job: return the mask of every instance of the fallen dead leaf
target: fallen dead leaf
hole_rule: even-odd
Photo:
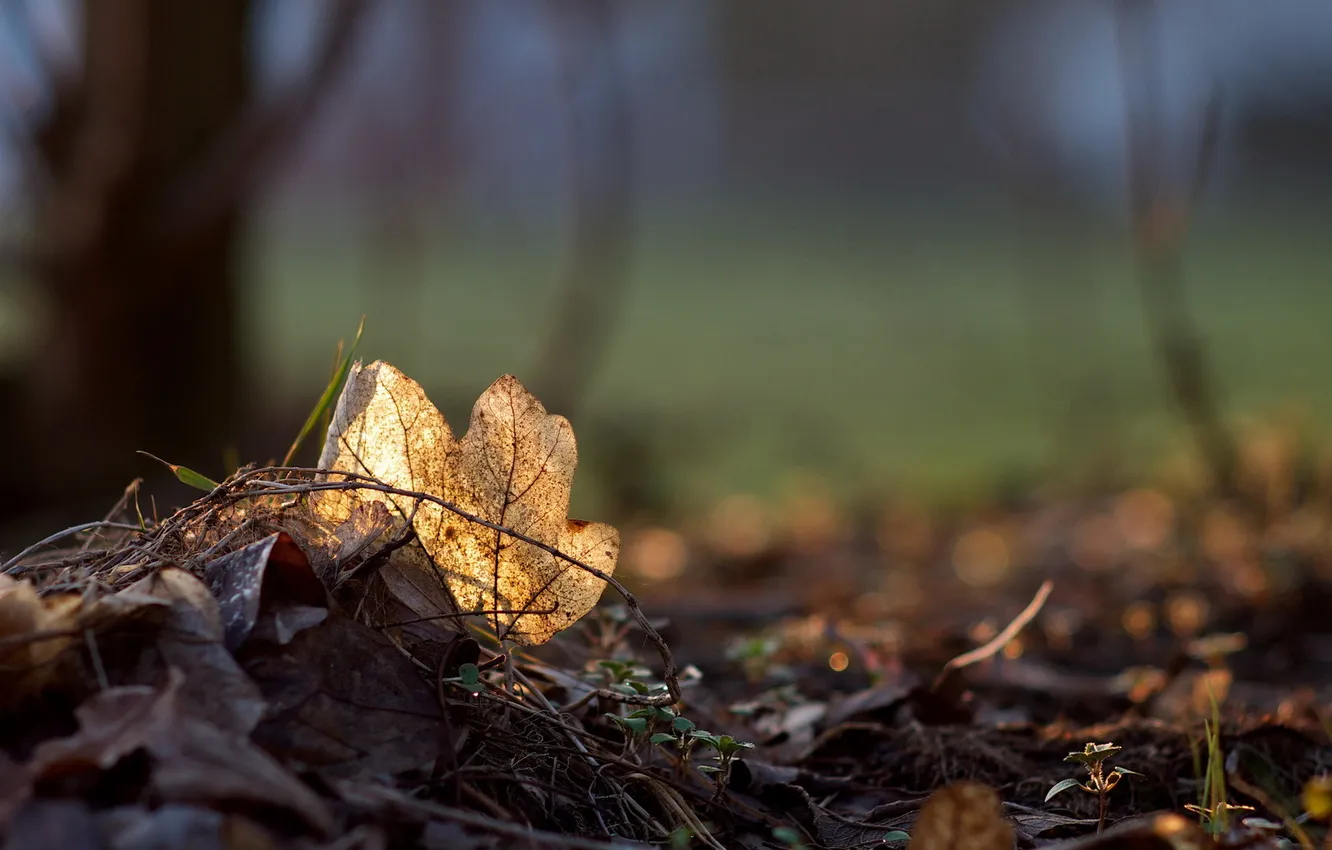
[[[909,850],[1011,850],[1014,841],[1012,827],[1002,818],[999,795],[984,783],[960,782],[935,792],[922,808],[911,835]]]
[[[174,567],[165,569],[138,582],[127,589],[127,593],[154,597],[170,604],[169,612],[156,637],[156,646],[165,664],[182,672],[181,700],[194,715],[206,719],[218,727],[239,734],[249,734],[266,710],[266,704],[257,686],[245,673],[224,644],[224,629],[218,605],[207,586],[191,573]]]
[[[38,692],[56,675],[56,659],[72,642],[76,615],[82,605],[79,595],[63,594],[41,598],[31,582],[0,574],[0,706],[11,705],[24,696]]]
[[[255,731],[254,737],[265,749],[283,759],[344,777],[371,774],[394,775],[434,763],[450,733],[456,740],[463,730],[442,728],[450,720],[442,718],[435,691],[387,639],[368,627],[344,617],[335,617],[297,635],[288,645],[249,646],[243,656],[246,669],[258,683],[271,707],[269,715]]]
[[[475,404],[466,436],[456,441],[447,423],[418,384],[382,360],[364,368],[358,363],[352,368],[329,430],[319,467],[371,476],[393,487],[437,496],[480,518],[528,536],[610,575],[616,566],[620,534],[609,525],[571,520],[566,515],[578,456],[573,431],[566,418],[552,415],[511,375],[493,382]],[[402,517],[412,517],[421,546],[418,556],[404,555],[406,582],[388,582],[397,596],[422,617],[452,612],[421,610],[449,604],[436,592],[441,580],[457,611],[485,614],[498,637],[526,645],[541,644],[582,617],[599,600],[605,581],[542,549],[466,519],[434,503],[360,490],[330,492],[314,502],[316,511],[329,525],[340,526],[365,499],[388,501]]]
[[[225,809],[240,803],[248,808],[289,812],[323,835],[332,832],[333,821],[322,799],[244,736],[225,731],[186,712],[181,699],[184,676],[173,668],[165,687],[126,686],[108,689],[90,698],[75,711],[80,731],[69,737],[47,741],[38,746],[27,768],[34,782],[113,768],[121,759],[142,748],[152,759],[150,785],[164,801],[212,804]]]
[[[49,847],[64,850],[102,850],[105,846],[98,832],[94,818],[89,806],[81,800],[31,800],[15,814],[7,832],[6,850],[44,850]]]
[[[225,630],[225,643],[228,650],[235,652],[253,632],[262,607],[271,611],[280,608],[327,608],[327,594],[303,552],[288,533],[277,533],[216,559],[208,565],[207,580],[217,600]]]

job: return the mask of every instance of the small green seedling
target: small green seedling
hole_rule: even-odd
[[[655,745],[664,734],[667,740],[676,740],[674,735],[653,731],[668,723],[671,729],[676,729],[676,724],[682,721],[692,728],[693,724],[681,717],[672,709],[659,706],[644,706],[624,716],[608,712],[605,716],[621,729],[626,738],[626,752],[634,752],[645,737]]]
[[[1116,787],[1125,775],[1140,776],[1144,774],[1122,767],[1116,767],[1107,773],[1103,762],[1123,749],[1111,743],[1097,744],[1087,742],[1083,751],[1069,753],[1064,760],[1081,764],[1086,769],[1088,776],[1086,783],[1074,778],[1064,779],[1051,788],[1045,797],[1046,802],[1069,788],[1077,787],[1090,794],[1096,795],[1099,801],[1098,834],[1103,831],[1107,814],[1109,793]]]
[[[485,685],[480,680],[480,670],[477,664],[471,663],[464,663],[459,666],[459,674],[455,683],[459,686],[473,694],[478,694],[485,690]]]
[[[612,659],[597,660],[595,675],[600,678],[610,690],[630,696],[654,696],[667,690],[666,685],[660,683],[650,684],[640,680],[650,676],[650,671],[635,662]]]
[[[729,781],[735,758],[743,751],[754,747],[753,743],[739,741],[729,735],[713,735],[707,732],[693,731],[692,735],[698,742],[712,747],[717,752],[715,765],[700,765],[699,771],[712,776],[716,788],[714,799],[720,799]]]
[[[677,715],[672,718],[669,732],[659,732],[652,735],[649,739],[650,743],[661,746],[670,743],[674,743],[678,751],[682,763],[687,763],[691,752],[697,740],[693,733],[696,729],[696,724],[687,718]]]

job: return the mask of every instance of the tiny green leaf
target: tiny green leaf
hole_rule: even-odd
[[[777,827],[772,830],[772,837],[777,840],[787,845],[799,845],[802,843],[801,834],[795,829],[788,827]]]
[[[471,663],[464,663],[459,666],[459,678],[464,685],[477,684],[479,680],[480,673],[478,665]]]
[[[1055,785],[1048,791],[1044,801],[1047,802],[1057,795],[1070,788],[1077,787],[1081,784],[1076,778],[1066,778]]]
[[[672,725],[675,731],[682,733],[691,732],[696,728],[696,724],[692,721],[682,716],[678,716],[673,719]]]
[[[219,486],[217,482],[193,470],[183,466],[170,463],[145,451],[138,451],[143,455],[157,461],[170,469],[178,480],[187,485],[206,492],[211,492]]]
[[[1146,775],[1139,772],[1126,768],[1118,766],[1114,768],[1112,772],[1117,774],[1142,777]]]
[[[881,841],[888,842],[898,842],[907,841],[911,838],[907,832],[900,830],[890,830],[881,837]]]
[[[668,733],[655,733],[649,738],[649,742],[655,745],[665,744],[676,740],[675,736]]]
[[[621,727],[634,734],[640,734],[647,730],[647,723],[646,719],[639,717],[621,717],[617,715],[608,715]]]

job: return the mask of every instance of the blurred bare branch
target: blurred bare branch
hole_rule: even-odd
[[[358,24],[367,7],[365,0],[336,0],[329,4],[321,39],[312,53],[313,59],[303,78],[269,103],[256,105],[236,123],[167,196],[161,217],[165,239],[179,251],[185,251],[220,218],[258,187],[276,161],[309,122],[328,91],[332,88],[353,50]]]
[[[1218,493],[1228,497],[1235,495],[1236,446],[1220,415],[1216,400],[1215,379],[1207,360],[1204,343],[1193,322],[1185,298],[1181,256],[1188,227],[1215,158],[1221,106],[1219,89],[1214,89],[1204,111],[1194,172],[1187,196],[1167,191],[1160,134],[1161,123],[1159,47],[1155,0],[1117,0],[1116,21],[1126,110],[1129,201],[1136,261],[1145,317],[1164,371],[1181,410],[1194,433]]]

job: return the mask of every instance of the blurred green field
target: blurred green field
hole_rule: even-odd
[[[1023,225],[1002,208],[959,210],[809,204],[796,207],[715,207],[686,215],[659,214],[638,224],[631,280],[606,362],[595,380],[589,410],[574,421],[588,469],[575,493],[577,508],[595,512],[604,495],[595,471],[606,466],[594,436],[610,426],[640,434],[657,452],[656,484],[681,513],[734,491],[772,496],[813,474],[846,500],[893,491],[962,500],[1015,479],[1075,478],[1111,466],[1127,477],[1146,473],[1181,437],[1149,349],[1122,234],[1113,227]],[[370,242],[354,222],[291,223],[275,215],[252,246],[247,347],[270,395],[314,401],[327,373],[333,345],[368,314],[363,356],[390,360],[421,381],[459,431],[475,394],[501,373],[529,374],[545,330],[563,250],[556,237],[479,227],[449,227],[416,257]],[[1324,364],[1332,354],[1332,253],[1327,246],[1328,216],[1286,204],[1236,217],[1208,216],[1199,221],[1188,252],[1189,300],[1208,340],[1231,414],[1265,416],[1297,406],[1318,429],[1332,411],[1332,388]]]

